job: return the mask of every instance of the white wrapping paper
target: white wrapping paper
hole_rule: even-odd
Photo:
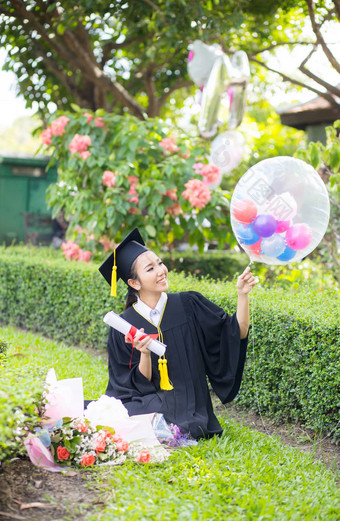
[[[132,326],[128,322],[118,315],[112,311],[110,311],[104,316],[103,321],[110,326],[125,335],[128,334]],[[149,350],[160,356],[164,355],[166,347],[167,346],[157,340],[153,339],[148,347]],[[146,334],[138,330],[142,334]]]

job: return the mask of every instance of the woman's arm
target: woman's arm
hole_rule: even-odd
[[[237,310],[236,315],[240,330],[240,338],[242,339],[246,338],[248,333],[249,327],[249,293],[258,281],[252,274],[248,265],[244,271],[238,278],[237,285],[238,293]]]

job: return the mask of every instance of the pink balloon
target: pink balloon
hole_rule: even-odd
[[[294,250],[301,250],[307,247],[310,243],[312,239],[312,231],[309,226],[303,223],[295,224],[288,229],[285,236],[286,242],[289,247]]]
[[[194,53],[191,49],[189,52],[188,59],[187,61],[189,62],[193,59],[194,55]]]
[[[289,228],[290,222],[288,221],[277,221],[276,233],[282,233],[288,230]]]

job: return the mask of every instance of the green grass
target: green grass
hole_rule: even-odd
[[[173,452],[168,461],[161,465],[142,465],[131,463],[115,468],[102,467],[85,473],[89,476],[89,487],[96,487],[104,502],[84,518],[89,521],[120,519],[128,521],[160,520],[169,521],[213,520],[262,521],[335,521],[339,519],[340,507],[340,494],[336,485],[337,473],[314,461],[312,455],[284,445],[278,438],[268,436],[239,425],[228,419],[224,419],[224,435],[200,442],[197,446]],[[0,339],[9,343],[7,366],[9,370],[21,367],[36,367],[44,371],[54,366],[58,378],[83,377],[85,398],[96,398],[105,391],[107,372],[105,360],[85,351],[51,341],[35,334],[20,332],[12,328],[1,328]]]

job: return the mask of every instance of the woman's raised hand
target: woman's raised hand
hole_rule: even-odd
[[[237,286],[238,292],[244,294],[248,294],[252,289],[258,282],[258,278],[253,276],[253,275],[250,270],[250,269],[249,265],[247,267],[242,274],[238,277],[237,282]]]

